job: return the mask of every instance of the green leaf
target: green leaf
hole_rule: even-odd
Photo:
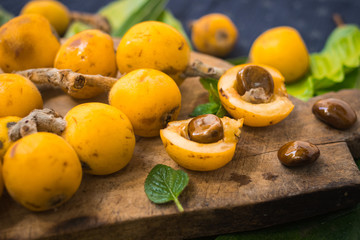
[[[212,102],[208,102],[208,103],[197,105],[199,106],[196,106],[192,113],[189,115],[192,117],[201,116],[199,115],[208,114],[217,114],[220,109],[220,107],[218,103]]]
[[[152,20],[156,20],[160,16],[164,9],[168,1],[168,0],[119,0],[111,3],[107,5],[99,10],[99,14],[106,17],[109,21],[112,28],[111,36],[120,37],[124,35],[128,29],[134,25],[143,21]]]
[[[128,18],[124,20],[119,28],[114,30],[112,33],[115,36],[121,37],[122,36],[126,33],[128,29],[132,27],[134,25],[143,21],[152,20],[154,20],[150,18],[156,18],[159,16],[154,16],[154,13],[158,12],[160,16],[161,11],[158,11],[159,8],[164,9],[168,1],[166,0],[148,0],[144,2],[142,7],[134,10],[137,10],[132,13],[132,14],[128,16]],[[127,11],[127,9],[123,9],[123,11]]]
[[[2,7],[0,5],[0,26],[2,25],[14,17],[12,14],[7,11]]]
[[[138,14],[139,10],[145,6],[145,4],[150,0],[117,0],[119,1],[114,1],[112,2],[100,9],[98,13],[103,16],[107,18],[111,26],[113,36],[117,36],[113,33],[119,32],[121,28],[123,28],[125,23],[129,18],[135,14]]]
[[[349,24],[337,28],[331,33],[326,42],[325,46],[321,52],[310,54],[310,75],[306,77],[294,84],[288,84],[287,89],[290,94],[303,100],[306,100],[313,96],[326,93],[330,91],[336,91],[347,88],[356,88],[358,81],[353,72],[356,69],[360,66],[360,30],[356,25]]]
[[[218,110],[215,115],[219,117],[220,118],[225,117],[223,116],[228,115],[228,113],[224,107],[222,106],[224,105],[220,105],[219,109]]]
[[[310,98],[314,96],[313,83],[313,78],[310,76],[308,76],[294,83],[286,84],[286,88],[288,93],[289,94],[304,101],[306,101],[310,99]]]
[[[220,117],[227,115],[227,112],[223,106],[222,106],[217,89],[218,80],[217,79],[209,78],[202,78],[201,77],[200,82],[204,88],[208,91],[209,95],[209,102],[207,103],[196,106],[192,113],[191,112],[190,116],[193,117],[205,114],[214,114]]]
[[[341,89],[360,89],[360,68],[356,68],[356,69],[346,75],[344,81],[341,82],[334,85],[330,87],[316,90],[315,95],[319,95],[334,91],[337,91]]]
[[[145,192],[149,199],[153,202],[158,204],[165,203],[170,201],[174,201],[179,211],[182,212],[184,211],[178,199],[178,197],[183,190],[187,186],[189,179],[187,173],[181,170],[175,170],[165,165],[158,164],[151,170],[147,177],[145,181]]]
[[[75,21],[69,26],[64,36],[64,38],[68,38],[80,32],[88,29],[92,29],[92,27],[91,26],[79,21]]]
[[[246,56],[242,56],[235,58],[227,59],[225,60],[234,65],[238,65],[247,63],[248,59],[248,57]]]
[[[185,38],[190,48],[192,49],[191,41],[189,39],[185,31],[181,22],[174,17],[170,10],[164,10],[160,15],[157,20],[163,22],[172,26],[180,32]]]

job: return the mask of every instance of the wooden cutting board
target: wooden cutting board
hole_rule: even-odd
[[[190,179],[189,184],[180,197],[185,213],[179,213],[174,204],[157,205],[150,202],[144,192],[144,182],[147,175],[156,164],[161,163],[177,169],[181,168],[168,157],[159,137],[153,138],[138,138],[133,158],[123,170],[108,176],[97,176],[85,175],[79,190],[67,203],[57,209],[40,213],[30,212],[13,201],[6,192],[0,200],[0,239],[87,239],[182,239],[256,229],[309,217],[352,206],[360,201],[360,173],[353,159],[360,157],[360,120],[351,129],[344,131],[334,130],[316,119],[311,112],[312,104],[319,98],[336,97],[347,101],[356,111],[360,118],[360,91],[347,90],[336,93],[331,93],[312,99],[307,103],[291,97],[295,106],[294,111],[282,122],[273,126],[261,128],[244,127],[233,160],[223,168],[210,172],[196,172],[182,169],[188,173]],[[292,169],[282,166],[277,158],[277,150],[285,143],[293,140],[302,140],[312,142],[318,146],[321,152],[320,158],[312,165]],[[200,84],[198,78],[188,78],[181,87],[183,101],[180,119],[186,119],[195,106],[207,100],[207,94]],[[58,90],[50,90],[43,92],[46,107],[51,107],[63,115],[72,107],[84,101],[76,101]],[[193,53],[191,57],[219,67],[230,68],[229,63],[201,54]],[[107,101],[105,95],[91,101]]]

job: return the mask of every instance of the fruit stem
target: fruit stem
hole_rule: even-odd
[[[9,132],[9,137],[11,141],[15,141],[27,135],[38,132],[51,132],[60,135],[65,129],[66,125],[66,121],[58,114],[52,109],[45,108],[43,109],[37,109],[33,110],[30,114],[22,119],[14,125],[10,127]]]
[[[68,69],[44,68],[40,68],[38,69],[30,69],[22,71],[18,71],[14,73],[24,76],[29,79],[36,84],[49,84],[66,89],[68,93],[73,93],[78,91],[86,86],[93,87],[97,87],[109,91],[113,85],[117,80],[116,78],[106,77],[99,75],[90,75],[78,73],[72,71]]]
[[[110,33],[111,31],[111,27],[107,18],[98,14],[85,13],[83,12],[71,11],[70,13],[70,17],[71,21],[80,21],[90,25],[97,29],[101,30],[107,33]]]
[[[215,67],[202,62],[203,61],[197,60],[194,61],[194,62],[189,65],[183,73],[184,77],[197,77],[199,76],[205,78],[211,78],[218,79],[224,74],[225,70],[221,68]]]
[[[345,24],[340,14],[336,13],[334,13],[333,16],[333,20],[338,28],[339,27],[345,26]]]

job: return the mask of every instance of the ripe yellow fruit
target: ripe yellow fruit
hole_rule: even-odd
[[[279,70],[285,78],[285,82],[293,82],[304,76],[309,69],[309,54],[305,44],[301,36],[297,30],[291,27],[282,26],[270,29],[260,35],[254,42],[251,48],[249,57],[251,63],[268,65]]]
[[[36,87],[31,81],[24,77],[16,74],[0,74],[0,117],[11,116],[25,117],[27,115],[34,109],[41,109],[43,106],[43,102],[40,93]]]
[[[4,117],[0,118],[0,162],[1,162],[3,157],[5,154],[7,150],[13,142],[9,139],[8,132],[9,128],[22,119],[19,117],[11,116],[7,116],[9,117]]]
[[[3,176],[2,171],[2,161],[0,161],[0,197],[1,197],[3,190],[4,186],[3,179],[2,174]]]
[[[243,124],[243,119],[235,120],[224,116],[221,120],[223,125],[224,133],[223,139],[213,143],[199,143],[191,140],[186,137],[186,133],[184,133],[189,123],[192,119],[170,122],[167,128],[161,130],[160,133],[161,138],[167,152],[171,158],[181,166],[188,169],[198,171],[211,171],[222,167],[232,160],[235,152],[237,143],[241,133],[240,129]]]
[[[53,63],[57,52],[60,46],[60,43],[49,22],[47,19],[40,15],[34,14],[28,14],[15,17],[0,27],[0,68],[5,72],[10,72],[35,68],[42,68],[53,67]]]
[[[157,70],[151,69],[138,69],[127,74],[118,80],[111,89],[109,96],[109,101],[111,105],[119,109],[127,115],[133,126],[136,135],[147,137],[159,136],[160,132],[160,129],[165,128],[168,122],[176,120],[181,107],[181,94],[179,89],[175,82],[166,74]]]
[[[17,141],[9,148],[4,157],[3,172],[3,176],[6,189],[12,198],[28,209],[34,211],[43,211],[57,207],[70,199],[77,190],[80,185],[82,177],[82,171],[80,162],[73,148],[62,138],[54,134],[42,132],[29,135]]]
[[[84,103],[73,108],[66,114],[65,118],[67,125],[63,135],[66,141],[72,145],[79,157],[82,165],[85,172],[96,175],[104,175],[113,173],[120,170],[128,164],[132,157],[135,145],[135,138],[132,126],[127,116],[118,109],[109,105],[101,103]]]
[[[284,78],[280,72],[273,68],[265,65],[257,65],[267,70],[271,74],[274,84],[273,95],[269,103],[257,103],[257,104],[246,101],[239,93],[235,87],[236,86],[237,76],[238,72],[247,66],[250,66],[254,64],[243,64],[241,65],[235,66],[226,71],[219,80],[218,85],[219,96],[222,104],[231,116],[237,119],[244,118],[244,124],[248,126],[257,127],[262,127],[275,124],[283,120],[290,114],[294,107],[292,103],[288,98],[284,82]]]
[[[192,42],[198,51],[208,54],[220,57],[223,57],[229,54],[234,47],[238,37],[238,33],[237,29],[235,25],[230,18],[225,15],[217,13],[208,14],[193,22],[191,33]]]
[[[70,69],[75,72],[86,74],[99,75],[110,77],[115,77],[117,73],[115,52],[111,36],[99,30],[91,29],[90,30],[86,30],[79,33],[66,40],[57,53],[54,66],[59,69]],[[103,90],[99,88],[87,86],[77,92],[70,95],[73,97],[83,99],[93,97],[101,93]]]
[[[163,72],[167,74],[179,84],[184,80],[181,74],[186,68],[190,60],[190,49],[184,37],[174,28],[162,22],[150,21],[147,21],[137,24],[130,28],[122,38],[117,49],[116,58],[119,71],[123,74],[125,74],[136,69],[145,68],[152,68]]]
[[[64,34],[70,22],[70,16],[68,8],[60,2],[53,0],[33,0],[25,4],[21,11],[21,14],[37,14],[41,15],[46,18],[55,29],[60,36]]]

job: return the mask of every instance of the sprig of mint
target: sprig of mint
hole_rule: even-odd
[[[198,105],[189,116],[194,117],[205,114],[213,114],[221,118],[227,114],[227,112],[223,106],[222,106],[217,89],[218,80],[217,79],[209,78],[201,78],[200,81],[203,87],[208,91],[209,95],[209,102],[207,103]]]
[[[174,201],[179,211],[183,212],[184,210],[178,199],[178,197],[187,185],[189,180],[187,173],[181,170],[175,170],[165,165],[158,164],[151,170],[147,177],[145,181],[145,192],[148,198],[154,203],[159,204]]]

